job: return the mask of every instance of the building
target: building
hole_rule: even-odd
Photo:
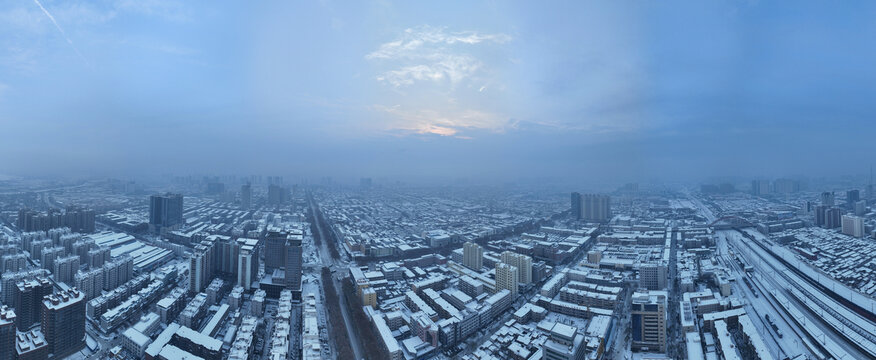
[[[286,203],[290,197],[288,188],[276,184],[272,184],[268,186],[267,203],[273,205],[280,205]]]
[[[30,331],[17,334],[15,345],[15,352],[18,360],[44,360],[48,358],[49,354],[49,350],[47,342],[42,332],[38,328]]]
[[[259,256],[257,247],[258,241],[257,239],[245,238],[240,238],[236,241],[241,245],[239,250],[237,276],[237,285],[242,287],[246,290],[249,290],[255,281],[259,266]]]
[[[862,238],[864,235],[864,219],[860,217],[856,216],[848,215],[842,215],[842,233],[851,236],[858,238]]]
[[[74,284],[74,278],[79,268],[80,258],[74,255],[55,259],[53,266],[54,271],[53,274],[55,280],[70,285]]]
[[[284,268],[286,264],[286,238],[289,234],[285,231],[277,230],[273,229],[269,229],[265,238],[265,259],[264,261],[267,274],[271,270]]]
[[[509,290],[512,298],[516,297],[518,290],[518,282],[519,276],[517,267],[503,263],[497,264],[495,269],[496,285],[496,290],[497,292],[503,289]]]
[[[664,352],[666,349],[666,319],[667,293],[664,291],[647,291],[643,292],[637,292],[632,295],[631,314],[631,322],[632,348],[638,350]]]
[[[852,189],[854,190],[848,190],[846,193],[846,203],[850,206],[854,206],[854,204],[860,200],[860,191],[856,189]]]
[[[542,344],[543,355],[542,359],[549,360],[584,360],[586,355],[586,347],[585,336],[577,331],[577,328],[561,323],[555,323],[550,332],[550,337]]]
[[[212,276],[211,268],[212,260],[211,262],[212,249],[203,244],[197,244],[194,248],[191,256],[189,260],[190,264],[189,283],[189,292],[194,293],[200,293],[206,288]]]
[[[510,251],[506,251],[501,254],[501,261],[503,263],[517,267],[518,271],[518,283],[527,285],[532,283],[532,258],[529,256],[516,253]]]
[[[854,207],[855,215],[860,216],[864,216],[867,212],[867,200],[861,200],[857,202],[856,202]]]
[[[571,214],[574,219],[581,219],[581,204],[582,198],[580,193],[576,192],[571,192]]]
[[[285,274],[286,288],[292,291],[293,300],[300,301],[301,297],[303,251],[302,246],[303,236],[300,234],[288,234],[285,245]]]
[[[757,196],[762,195],[766,195],[770,194],[770,182],[767,180],[753,180],[751,183],[751,194]]]
[[[17,356],[14,351],[15,347],[16,331],[16,313],[6,305],[2,305],[0,308],[0,359],[13,359]]]
[[[38,278],[24,280],[17,283],[16,287],[15,302],[13,303],[16,309],[16,325],[19,331],[26,331],[33,325],[41,322],[42,301],[44,297],[51,294],[53,286],[51,282],[45,277],[36,277]]]
[[[580,196],[580,208],[578,214],[574,214],[576,219],[594,222],[607,222],[611,217],[610,197],[608,195],[590,194],[584,194]]]
[[[660,263],[649,263],[647,264],[641,264],[639,269],[640,283],[640,287],[650,290],[661,290],[666,288],[667,272],[667,265]]]
[[[822,192],[820,196],[821,204],[827,206],[834,206],[835,204],[835,196],[833,192]]]
[[[466,242],[463,247],[463,265],[473,270],[478,271],[482,270],[483,264],[483,259],[484,255],[483,248],[479,245],[475,243],[470,242]]]
[[[826,225],[827,213],[829,206],[825,205],[819,205],[814,207],[814,221],[816,226],[823,227]]]
[[[164,228],[172,228],[184,224],[183,213],[183,196],[180,194],[174,194],[168,193],[163,195],[158,194],[150,196],[149,224],[151,229],[157,232]]]
[[[28,209],[23,209],[19,210],[16,225],[20,231],[26,232],[41,231],[47,231],[51,229],[66,227],[74,232],[87,233],[91,233],[95,231],[95,210],[76,206],[68,206],[63,213],[57,209],[51,209],[45,214]]]
[[[42,310],[41,317],[42,321],[41,328],[48,346],[48,352],[54,354],[54,358],[62,358],[80,350],[85,346],[85,332],[86,308],[85,294],[74,288],[44,297],[42,304]]]
[[[241,186],[241,195],[240,193],[241,208],[248,211],[251,207],[252,193],[251,185],[248,183]]]
[[[828,229],[833,229],[838,228],[842,226],[842,210],[836,207],[832,207],[826,211],[825,223],[824,227]]]
[[[145,350],[153,340],[139,331],[129,327],[123,334],[122,343],[123,347],[139,359],[143,359],[145,356]]]

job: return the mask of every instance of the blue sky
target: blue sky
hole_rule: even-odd
[[[867,172],[874,155],[876,74],[876,5],[868,2],[808,2],[780,3],[755,1],[563,2],[254,2],[243,4],[155,0],[93,1],[3,1],[0,11],[0,172],[25,175],[136,175],[166,173],[273,173],[294,176],[401,176],[485,178],[552,177],[598,180],[696,179],[724,175],[756,176],[811,175]]]

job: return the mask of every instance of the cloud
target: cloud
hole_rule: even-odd
[[[510,41],[511,37],[505,34],[480,34],[473,31],[453,32],[449,33],[443,28],[438,28],[427,26],[422,26],[415,28],[407,28],[400,39],[382,44],[379,49],[366,55],[366,59],[387,59],[410,58],[420,58],[425,54],[418,52],[422,49],[434,46],[461,44],[477,44],[483,42],[487,42],[504,43]]]
[[[380,105],[373,105],[372,109],[379,112],[388,117],[382,130],[386,130],[403,134],[432,134],[444,136],[455,136],[461,138],[469,138],[458,134],[465,130],[485,130],[493,132],[502,132],[517,125],[500,116],[492,113],[471,109],[456,111],[442,111],[431,109],[411,110],[398,105],[388,107]]]
[[[482,34],[472,31],[448,32],[443,28],[421,26],[421,27],[405,29],[400,39],[382,44],[378,49],[366,55],[365,59],[389,65],[393,68],[383,72],[375,78],[380,82],[387,83],[397,88],[412,85],[420,81],[447,82],[454,85],[474,75],[484,66],[482,61],[465,51],[464,44],[469,46],[487,42],[500,44],[510,41],[511,37],[504,34]]]
[[[449,81],[452,84],[456,84],[474,74],[483,66],[482,62],[470,56],[464,55],[442,54],[436,57],[441,59],[428,64],[424,64],[405,66],[399,69],[388,71],[378,76],[377,80],[381,82],[386,82],[396,87],[411,85],[418,81],[428,80],[435,82]]]

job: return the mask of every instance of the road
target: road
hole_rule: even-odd
[[[357,359],[364,359],[363,350],[355,329],[352,323],[352,317],[347,308],[346,302],[341,283],[333,272],[332,278],[336,294],[338,298],[347,333],[351,343],[354,354]],[[309,195],[309,201],[313,215],[313,221],[314,221],[321,240],[321,245],[318,252],[322,260],[323,264],[328,264],[332,270],[341,271],[346,271],[348,265],[331,258],[328,246],[329,241],[332,241],[333,237],[327,237],[326,233],[317,217],[320,210],[318,205],[313,197]]]

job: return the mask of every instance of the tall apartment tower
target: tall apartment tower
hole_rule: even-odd
[[[833,192],[822,192],[820,196],[821,204],[823,205],[830,206],[834,206],[835,204],[835,196]]]
[[[44,297],[52,293],[52,284],[46,277],[36,277],[38,278],[26,279],[17,283],[16,287],[14,304],[17,312],[16,320],[16,327],[22,332],[41,321],[40,315],[42,306],[42,301]]]
[[[15,346],[16,336],[16,313],[6,305],[2,305],[0,308],[0,359],[12,359],[16,358]]]
[[[532,282],[532,259],[530,256],[524,255],[509,251],[504,251],[501,255],[501,262],[510,265],[517,267],[518,271],[518,283],[529,284]]]
[[[49,353],[54,354],[54,358],[62,358],[82,349],[85,345],[85,329],[86,307],[85,294],[75,288],[74,288],[44,297],[42,304],[41,320],[42,320],[41,328],[49,348]]]
[[[503,263],[498,263],[495,268],[496,288],[497,292],[503,289],[508,289],[511,293],[512,299],[515,298],[518,292],[518,268],[514,266]]]
[[[463,265],[471,269],[476,271],[480,271],[483,266],[483,248],[479,245],[475,243],[470,242],[466,242],[463,247]]]
[[[248,291],[253,283],[258,272],[259,264],[259,256],[257,247],[258,239],[240,238],[237,241],[241,244],[238,257],[237,285],[242,287]]]
[[[285,258],[286,262],[285,271],[285,277],[287,285],[287,289],[290,289],[294,300],[301,300],[302,267],[303,259],[302,243],[303,237],[298,234],[289,234],[287,239],[285,252],[286,254]]]
[[[851,236],[858,238],[862,238],[864,235],[864,219],[860,217],[856,216],[846,215],[842,215],[842,233]]]
[[[571,192],[571,216],[575,219],[580,219],[582,214],[581,209],[581,205],[582,195],[577,192]]]
[[[664,291],[646,291],[644,292],[637,292],[632,295],[631,314],[631,322],[632,348],[635,350],[642,350],[664,352],[666,349],[666,319],[667,293]]]
[[[251,208],[252,192],[250,182],[241,186],[241,195],[240,193],[241,207],[242,209],[247,210]]]
[[[608,195],[592,194],[585,194],[581,196],[580,214],[576,219],[595,222],[603,222],[608,221],[611,217],[610,198]]]
[[[165,194],[158,194],[150,196],[149,226],[152,230],[157,232],[163,228],[172,227],[183,224],[183,196],[180,194],[174,194],[169,193]]]
[[[265,240],[265,264],[266,272],[270,273],[270,270],[284,268],[286,265],[286,245],[288,233],[289,232],[275,228],[271,229],[269,227]]]
[[[198,293],[203,292],[212,278],[211,263],[211,249],[202,243],[195,246],[190,259],[189,288],[190,293]]]
[[[79,256],[72,255],[70,256],[62,257],[55,260],[53,265],[53,274],[56,281],[65,283],[71,286],[74,282],[74,278],[79,268],[80,262]]]
[[[849,207],[853,207],[855,203],[859,201],[860,199],[860,190],[854,189],[852,190],[848,190],[846,193],[847,204]]]
[[[832,229],[838,228],[842,225],[841,221],[843,211],[839,208],[835,207],[832,207],[826,211],[825,228]]]

